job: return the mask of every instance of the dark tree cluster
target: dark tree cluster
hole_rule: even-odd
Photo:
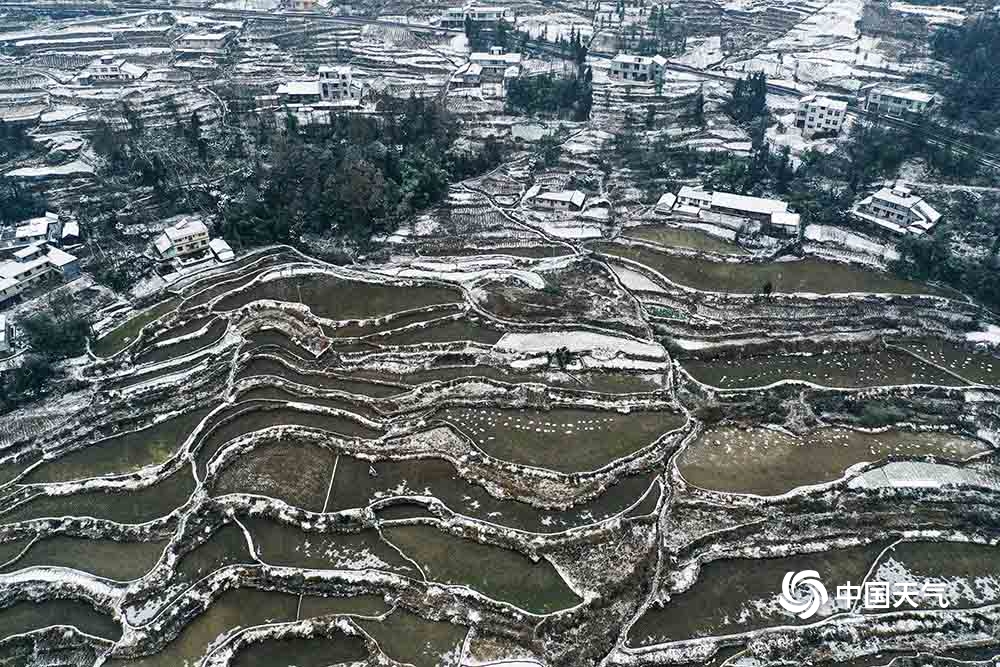
[[[766,73],[762,72],[752,72],[749,77],[735,81],[732,96],[726,106],[726,111],[737,123],[748,124],[767,116],[768,112],[766,103],[767,85]]]
[[[53,380],[59,375],[55,362],[84,354],[86,350],[86,341],[90,331],[89,323],[70,294],[63,292],[54,292],[43,309],[20,319],[17,323],[27,345],[27,352],[18,365],[10,370],[0,372],[0,415],[47,393]]]
[[[496,165],[503,153],[495,142],[477,154],[461,155],[450,150],[457,134],[454,118],[436,102],[412,98],[403,101],[386,98],[380,102],[380,116],[331,115],[329,124],[312,126],[306,131],[289,115],[282,131],[261,126],[258,144],[262,150],[242,171],[227,178],[222,207],[222,235],[239,246],[294,241],[304,234],[316,234],[365,241],[372,235],[389,229],[414,212],[440,201],[447,192],[450,181]]]
[[[634,24],[630,25],[624,36],[625,41],[630,45],[629,50],[644,55],[672,55],[682,53],[684,49],[688,33],[688,27],[685,19],[670,8],[662,5],[656,5],[651,8],[647,18],[647,30],[641,30]]]
[[[577,121],[583,121],[589,118],[592,105],[592,89],[590,71],[587,67],[582,73],[566,78],[559,77],[549,74],[515,79],[508,85],[506,105],[508,113],[533,114],[548,114]]]
[[[64,292],[56,292],[49,298],[45,308],[19,320],[18,325],[26,339],[29,347],[34,353],[53,361],[57,361],[84,354],[86,350],[86,341],[90,331],[89,323],[70,295]]]
[[[18,185],[15,181],[4,176],[0,176],[0,223],[12,224],[29,218],[38,216],[44,213],[45,209],[43,200],[33,193]]]
[[[991,131],[1000,126],[1000,70],[997,66],[997,55],[1000,51],[1000,17],[991,12],[968,19],[962,26],[942,28],[935,32],[932,42],[934,56],[948,62],[955,76],[944,86],[944,112],[953,118],[973,123],[982,131]]]
[[[26,131],[26,125],[19,123],[9,123],[0,118],[0,157],[8,158],[15,154],[22,152],[31,148],[31,140]]]

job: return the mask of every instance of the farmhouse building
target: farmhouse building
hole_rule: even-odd
[[[907,233],[921,235],[931,230],[941,218],[941,214],[922,198],[913,194],[905,185],[898,183],[891,188],[885,187],[858,202],[852,209],[852,213],[856,218],[873,224],[881,228],[897,234]]]
[[[818,133],[826,133],[839,134],[846,116],[848,102],[815,95],[810,95],[799,100],[796,117],[796,126],[802,129],[803,136],[808,137]]]
[[[154,245],[161,259],[168,260],[182,257],[207,250],[209,242],[209,236],[207,228],[202,221],[194,219],[186,219],[175,225],[166,228],[155,241]]]

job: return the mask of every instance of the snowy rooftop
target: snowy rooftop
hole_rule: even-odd
[[[163,234],[172,241],[180,240],[202,234],[207,234],[207,228],[202,221],[195,219],[187,219],[173,226],[164,229]]]
[[[278,95],[298,96],[307,95],[319,95],[319,82],[314,80],[308,81],[291,81],[280,84],[277,90]]]
[[[892,89],[880,87],[874,87],[871,92],[894,98],[910,100],[927,103],[933,99],[933,95],[923,91],[905,88],[898,88]]]
[[[635,63],[647,65],[653,62],[653,58],[645,56],[622,53],[618,53],[612,60],[613,62],[635,64]]]
[[[804,103],[815,104],[819,106],[831,109],[845,111],[848,106],[847,102],[843,100],[838,100],[824,96],[820,96],[813,94],[800,99],[800,103]]]
[[[491,64],[498,63],[504,63],[509,65],[520,64],[522,57],[520,53],[514,53],[498,54],[483,52],[475,52],[470,55],[470,61],[478,63],[487,63]]]
[[[15,231],[15,237],[18,239],[32,238],[47,235],[49,225],[54,221],[47,217],[41,217],[28,220],[18,226]]]
[[[684,198],[697,199],[711,202],[712,193],[696,188],[689,186],[682,186],[677,196],[679,198]]]
[[[23,275],[31,271],[48,263],[47,257],[40,257],[26,262],[8,261],[0,264],[0,278],[7,278],[19,281]]]
[[[48,261],[55,266],[62,267],[72,263],[76,261],[76,257],[58,248],[49,248],[47,252]]]
[[[772,214],[778,212],[783,212],[787,210],[787,204],[781,201],[722,192],[712,192],[712,206],[738,210],[761,214]]]
[[[209,246],[212,252],[218,257],[220,261],[228,261],[234,259],[234,254],[228,243],[224,240],[220,238],[216,238],[209,241]]]
[[[228,38],[233,33],[230,31],[222,31],[220,32],[203,32],[187,34],[180,37],[178,41],[186,42],[189,41],[216,41]]]
[[[584,194],[577,190],[566,190],[568,191],[548,192],[535,195],[535,199],[559,202],[568,202],[575,206],[582,206],[586,198]]]

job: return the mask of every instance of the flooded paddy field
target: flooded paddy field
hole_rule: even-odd
[[[948,369],[971,382],[985,384],[1000,385],[1000,356],[984,351],[977,351],[961,347],[943,340],[933,340],[929,341],[904,343],[899,346],[928,361]]]
[[[714,262],[706,259],[669,255],[648,248],[596,243],[595,249],[602,253],[632,259],[660,273],[675,283],[699,290],[738,293],[758,293],[767,282],[771,284],[774,292],[788,293],[801,292],[823,294],[849,293],[935,294],[951,297],[955,294],[937,288],[893,277],[889,274],[838,263],[815,259],[762,263]]]
[[[225,333],[228,327],[228,321],[216,318],[202,335],[196,337],[174,342],[168,342],[161,347],[154,348],[140,354],[136,359],[136,364],[146,364],[157,363],[192,353],[217,343]]]
[[[99,577],[120,581],[136,580],[151,570],[163,552],[167,542],[118,542],[110,540],[80,538],[63,536],[54,536],[35,541],[19,559],[0,568],[0,574],[35,566],[53,566],[71,568],[91,573]]]
[[[101,440],[47,462],[23,478],[20,482],[26,484],[76,480],[115,474],[124,474],[149,465],[161,464],[172,456],[184,441],[210,412],[211,407],[184,413],[144,428]]]
[[[830,426],[798,437],[797,412],[778,431],[718,408],[742,427],[710,425],[671,462],[690,485],[743,497],[682,493],[664,467],[684,434],[699,421],[715,390],[679,391],[676,359],[648,355],[653,322],[625,285],[581,243],[463,253],[461,289],[428,279],[408,285],[291,272],[304,258],[279,252],[197,280],[135,315],[96,344],[105,356],[128,345],[144,324],[164,316],[177,324],[80,376],[100,379],[68,417],[56,409],[12,424],[0,449],[21,461],[0,467],[6,500],[30,496],[23,504],[0,503],[0,578],[19,601],[45,590],[52,602],[18,602],[0,612],[0,636],[63,622],[121,643],[103,665],[220,666],[222,651],[236,651],[228,666],[315,667],[380,660],[368,637],[392,660],[421,667],[527,660],[542,667],[629,663],[629,648],[785,625],[797,628],[831,616],[831,604],[812,620],[794,618],[776,604],[784,573],[815,568],[829,585],[862,578],[887,542],[862,521],[841,528],[835,509],[844,489],[834,485],[797,516],[782,515],[799,497],[758,499],[841,478],[853,466],[897,456],[990,462],[987,443],[940,433],[866,433]],[[982,414],[988,439],[997,400],[983,387],[972,389],[976,409],[960,407],[962,395],[942,388],[996,380],[991,354],[928,340],[901,349],[744,357],[730,360],[678,360],[695,378],[720,388],[758,387],[791,377],[834,387],[863,387],[907,406],[907,414],[962,415],[962,433]],[[686,286],[715,291],[755,292],[768,280],[777,290],[923,292],[934,290],[882,274],[813,260],[729,265],[634,248],[628,252]],[[997,588],[994,547],[916,542],[900,544],[878,564],[880,574],[947,582],[957,610],[993,602]],[[994,509],[982,484],[974,489],[905,489],[929,495],[932,511],[925,516],[917,499],[907,499],[914,526],[954,536]],[[625,236],[667,246],[739,254],[739,248],[692,230],[646,227],[627,229]],[[708,560],[690,588],[646,612],[624,633],[646,596],[684,580],[678,569],[695,559]],[[116,475],[117,493],[90,490],[54,497],[45,485]],[[236,311],[260,298],[306,304],[323,323],[266,309]],[[129,632],[87,604],[62,598],[114,596]],[[706,662],[693,655],[676,664],[718,664],[755,645],[737,640]],[[435,276],[431,262],[375,270],[372,280],[388,274]],[[495,344],[509,332],[530,333],[540,346],[533,351]],[[798,547],[828,551],[806,555],[712,560],[722,554],[792,554]],[[260,433],[277,425],[312,429],[318,438]],[[89,419],[101,440],[75,440],[69,431]],[[939,510],[950,494],[977,494],[953,513]],[[183,359],[224,336],[227,352]],[[256,634],[273,623],[294,631],[284,639]],[[165,463],[170,473],[143,489],[126,488],[141,477],[148,483]],[[831,411],[845,398],[836,388],[822,394]],[[485,636],[497,643],[483,653],[466,645]],[[872,546],[839,549],[846,534]],[[563,369],[557,355],[563,345],[575,346]],[[939,389],[892,389],[910,383],[935,383]],[[850,493],[891,494],[894,489],[864,487]],[[768,513],[781,517],[781,531],[769,532]],[[206,607],[181,624],[174,615]],[[50,457],[14,482],[45,451]],[[811,522],[814,507],[831,527]],[[760,400],[774,400],[781,390],[764,390]],[[547,261],[576,249],[582,257]],[[251,283],[273,269],[276,280]],[[620,254],[621,245],[597,244]]]
[[[930,455],[960,461],[989,450],[989,446],[978,441],[945,433],[913,432],[894,430],[875,434],[847,429],[831,428],[820,429],[800,437],[771,429],[722,427],[710,429],[686,447],[677,460],[678,469],[688,482],[703,488],[730,493],[745,493],[763,495],[782,494],[800,486],[830,482],[841,478],[850,467],[863,462],[878,462],[889,456],[905,456],[920,457]]]
[[[270,623],[286,622],[295,620],[298,596],[281,593],[247,589],[239,589],[226,592],[205,611],[197,616],[183,628],[179,635],[171,640],[160,653],[133,659],[113,659],[104,664],[115,667],[138,666],[147,667],[176,667],[187,664],[196,664],[217,637],[232,630]]]
[[[33,457],[20,462],[13,462],[0,465],[0,485],[5,485],[17,478],[21,475],[39,459],[37,457]]]
[[[283,278],[257,284],[245,291],[225,297],[215,304],[214,311],[219,312],[234,310],[256,300],[273,300],[305,304],[316,316],[334,320],[359,319],[374,317],[425,306],[462,301],[462,293],[456,289],[439,286],[421,286],[399,287],[382,284],[347,280],[325,275],[309,275],[290,278]]]
[[[869,387],[886,385],[931,384],[946,386],[963,386],[965,382],[904,352],[888,349],[868,352],[834,352],[803,355],[760,355],[733,359],[685,360],[681,364],[696,379],[709,385],[726,389],[764,386],[783,380],[800,380],[831,387]]]
[[[328,449],[309,444],[282,443],[278,445],[266,445],[245,453],[227,465],[215,481],[212,491],[213,495],[223,495],[231,493],[241,493],[267,496],[279,499],[291,505],[316,512],[322,512],[337,456]]]
[[[447,303],[433,306],[433,310],[417,309],[413,312],[405,312],[395,313],[372,320],[361,322],[349,322],[336,327],[324,324],[323,329],[325,334],[332,338],[352,338],[363,337],[398,329],[414,324],[428,322],[434,319],[456,314],[462,311],[462,304],[456,303]]]
[[[142,523],[165,516],[185,504],[196,486],[190,466],[184,465],[168,477],[151,486],[139,490],[110,493],[99,491],[80,492],[71,495],[51,496],[43,495],[16,506],[10,511],[0,514],[0,524],[18,522],[49,517],[78,516],[109,520],[127,524]]]
[[[568,408],[557,408],[549,411],[472,408],[448,408],[438,413],[438,418],[456,426],[488,454],[502,460],[566,472],[576,472],[597,469],[652,443],[662,435],[683,425],[685,421],[683,415],[667,412],[612,413]]]
[[[896,545],[881,558],[874,574],[878,581],[913,583],[922,588],[926,583],[944,584],[944,598],[950,608],[970,608],[1000,603],[1000,546],[957,542],[930,542],[908,541]],[[906,606],[927,609],[940,608],[940,602],[937,598],[921,596],[912,604],[907,601]]]
[[[94,342],[91,349],[97,357],[109,357],[119,352],[135,339],[143,327],[159,318],[177,307],[181,301],[176,297],[169,297],[140,312],[101,337]]]
[[[534,259],[559,257],[572,254],[573,250],[567,246],[555,245],[515,246],[507,245],[499,245],[483,248],[478,248],[465,246],[459,247],[444,247],[424,246],[419,249],[419,254],[429,256],[470,257],[497,255],[504,255]]]
[[[376,530],[368,530],[358,533],[317,533],[303,531],[297,527],[265,519],[252,518],[241,521],[252,536],[260,560],[272,565],[318,569],[382,570],[419,578],[419,572],[382,539]]]
[[[628,641],[631,647],[717,635],[737,634],[771,626],[803,624],[807,622],[784,610],[778,603],[784,573],[815,569],[824,582],[860,582],[887,544],[876,545],[777,558],[753,559],[729,559],[709,562],[703,565],[696,581],[691,588],[675,595],[661,607],[653,606],[631,627]],[[818,610],[820,619],[835,612],[837,601],[832,598]]]
[[[156,380],[161,380],[170,376],[186,374],[206,362],[199,356],[194,358],[167,365],[162,365],[152,370],[124,376],[111,380],[109,384],[112,388],[123,389],[141,384],[150,383]]]
[[[256,278],[292,257],[291,253],[274,255],[256,262],[249,268],[232,275],[223,276],[224,280],[214,279],[207,279],[193,285],[184,292],[183,309],[188,310],[208,303],[225,293],[236,290],[243,286],[248,284]]]
[[[551,368],[532,373],[512,371],[493,366],[476,365],[472,366],[445,366],[396,375],[390,375],[381,372],[371,375],[383,380],[413,385],[464,378],[482,377],[513,384],[536,383],[556,387],[612,394],[625,394],[651,392],[663,389],[663,374],[639,373],[617,371],[569,372]]]
[[[379,616],[391,610],[382,597],[375,595],[359,595],[354,597],[342,598],[336,597],[302,596],[299,608],[299,619],[305,619],[333,615]]]
[[[379,418],[378,412],[362,403],[355,403],[337,396],[323,397],[295,393],[281,387],[270,385],[259,385],[238,394],[240,401],[274,401],[294,403],[330,408],[351,412],[374,420]]]
[[[377,642],[381,650],[393,659],[419,667],[434,667],[453,664],[461,654],[462,646],[468,633],[468,628],[443,622],[427,620],[404,610],[396,610],[383,621],[359,621],[358,625]]]
[[[415,525],[385,527],[382,532],[385,537],[420,566],[428,579],[436,582],[469,587],[497,600],[508,602],[532,613],[547,613],[575,606],[580,601],[551,564],[544,560],[534,563],[520,553],[447,534],[431,526]]]
[[[311,428],[348,438],[378,438],[382,432],[369,427],[358,421],[339,415],[295,409],[294,407],[277,405],[272,402],[252,403],[244,401],[235,404],[224,412],[217,414],[213,419],[216,426],[209,431],[199,447],[197,458],[199,473],[204,474],[210,461],[224,445],[234,439],[272,426],[291,425]]]
[[[678,247],[724,254],[741,255],[748,254],[738,245],[718,238],[697,230],[659,225],[643,225],[635,227],[629,227],[623,230],[623,237],[646,241],[669,247]]]
[[[178,562],[173,591],[178,593],[184,587],[192,585],[201,579],[224,567],[231,565],[251,563],[253,559],[244,532],[238,524],[226,524],[211,534],[195,548],[185,553]]]
[[[491,329],[475,321],[463,319],[436,323],[424,328],[402,331],[386,335],[373,336],[367,340],[378,345],[400,346],[427,343],[441,343],[461,341],[470,341],[491,345],[499,341],[503,334],[497,330]]]
[[[434,496],[453,511],[477,519],[517,529],[542,533],[555,532],[605,519],[620,513],[639,500],[646,492],[653,480],[652,473],[626,477],[606,490],[595,499],[581,503],[565,511],[541,510],[526,503],[494,498],[483,488],[460,477],[452,464],[442,459],[422,459],[370,462],[341,454],[333,481],[327,511],[364,507],[375,501],[398,496]],[[383,518],[391,518],[393,505],[378,513]],[[421,509],[416,515],[427,515],[426,510]],[[404,505],[412,513],[416,508]]]
[[[315,355],[297,344],[290,338],[279,330],[269,328],[256,331],[246,336],[245,351],[250,352],[258,352],[276,348],[284,355],[288,355],[298,360],[309,361],[313,359]]]
[[[395,386],[366,381],[362,376],[355,377],[314,372],[299,372],[273,359],[264,357],[254,357],[249,360],[236,376],[237,380],[249,377],[271,375],[294,383],[325,390],[340,391],[377,398],[392,396],[409,391],[408,387]]]
[[[296,638],[264,641],[252,644],[240,650],[230,664],[233,667],[258,667],[264,665],[271,667],[328,667],[335,664],[358,662],[368,657],[367,646],[361,637],[344,635],[333,639],[317,638]]]
[[[121,637],[121,628],[111,617],[97,611],[86,603],[70,600],[52,600],[38,603],[30,602],[20,602],[0,610],[0,633],[5,637],[28,632],[54,625],[63,625],[75,627],[85,633],[113,641]]]
[[[162,331],[147,339],[141,347],[143,352],[154,345],[162,344],[167,345],[171,344],[181,338],[189,336],[199,331],[204,327],[218,321],[218,318],[211,316],[204,316],[191,319],[180,325],[173,325]]]

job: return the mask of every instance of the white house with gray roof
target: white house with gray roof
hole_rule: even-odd
[[[907,114],[921,114],[926,111],[933,101],[933,95],[924,91],[911,88],[892,88],[884,86],[874,86],[867,90],[864,107],[867,112],[893,116],[903,116]]]
[[[856,203],[852,210],[853,217],[897,234],[910,234],[921,235],[931,230],[941,218],[941,214],[921,197],[913,194],[904,184],[898,183],[892,187],[884,187]]]

